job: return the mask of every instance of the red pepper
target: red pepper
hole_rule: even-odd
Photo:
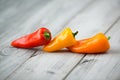
[[[51,35],[50,31],[46,28],[43,27],[34,32],[25,36],[19,38],[13,41],[12,41],[11,45],[15,47],[22,48],[31,48],[39,46],[45,45],[49,43],[51,39]]]

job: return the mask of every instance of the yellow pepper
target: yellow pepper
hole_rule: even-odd
[[[70,28],[65,28],[62,32],[55,37],[52,41],[43,47],[43,50],[49,52],[51,52],[59,50],[63,48],[71,46],[75,44],[76,42],[75,37],[74,37],[78,32],[78,31],[74,33],[73,34]]]

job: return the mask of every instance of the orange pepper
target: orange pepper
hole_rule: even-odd
[[[68,47],[69,50],[73,52],[80,53],[99,53],[106,52],[110,47],[110,45],[108,41],[108,37],[107,39],[106,37],[103,33],[99,33],[94,36],[90,38],[82,40],[77,41],[77,43],[75,45]]]

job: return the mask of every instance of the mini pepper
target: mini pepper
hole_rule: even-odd
[[[59,50],[66,47],[74,45],[76,42],[75,37],[74,37],[78,32],[78,31],[73,34],[70,28],[66,28],[52,40],[51,41],[51,42],[44,46],[43,49],[45,51],[51,52]]]
[[[32,33],[19,38],[11,42],[11,45],[18,48],[31,48],[39,46],[45,45],[49,43],[51,39],[51,33],[47,28],[41,27],[43,28],[40,28],[36,31]]]
[[[107,38],[103,33],[100,33],[96,34],[96,35],[92,37],[87,39],[79,40],[75,43],[77,44],[71,45],[73,46],[68,47],[69,50],[76,53],[99,53],[106,52],[110,47],[109,41],[108,41],[110,37]]]

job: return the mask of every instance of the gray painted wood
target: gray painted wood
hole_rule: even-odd
[[[14,48],[5,47],[7,48],[2,48],[4,49],[0,50],[0,80],[3,80],[15,70],[29,58],[31,57],[34,52],[34,50],[23,50],[25,49],[21,50],[21,49],[18,50]]]
[[[66,27],[64,25],[68,23],[66,22],[68,22],[76,15],[84,9],[84,7],[87,7],[85,6],[90,4],[92,0],[86,0],[82,3],[78,3],[79,0],[75,0],[70,2],[69,0],[64,1],[64,5],[62,0],[56,0],[50,3],[42,9],[41,10],[37,10],[34,14],[30,14],[33,16],[30,16],[25,22],[21,22],[23,23],[16,29],[16,25],[14,28],[8,28],[11,30],[5,31],[2,35],[1,33],[1,37],[3,36],[7,36],[4,38],[3,39],[1,38],[1,42],[4,42],[0,45],[4,44],[4,46],[6,42],[5,40],[7,37],[7,40],[10,36],[10,39],[6,41],[9,42],[13,39],[26,34],[26,33],[28,33],[32,32],[38,28],[40,28],[42,26],[48,27],[51,31],[51,32],[55,32],[51,34],[53,34],[53,36],[62,29],[64,28],[62,27]],[[68,11],[67,10],[68,8],[72,8]],[[57,4],[59,3],[59,5],[55,5]],[[9,32],[9,34],[10,35],[5,35],[8,34]],[[76,6],[73,5],[76,4]],[[47,15],[44,14],[48,13],[47,14]],[[15,31],[12,30],[15,29]],[[58,28],[59,26],[59,30]],[[25,31],[27,30],[27,32]],[[19,30],[19,34],[18,32]],[[10,34],[9,31],[10,32],[11,32]],[[13,35],[14,33],[14,37]]]
[[[76,18],[72,19],[72,21],[67,25],[72,27],[70,28],[75,31],[78,30],[79,30],[79,34],[75,37],[78,39],[82,39],[90,37],[94,35],[99,32],[104,32],[102,33],[106,32],[109,27],[116,22],[117,18],[118,19],[120,15],[120,0],[97,0],[93,3],[94,4],[90,6],[78,15],[77,14]]]
[[[36,54],[36,56],[29,58],[24,64],[20,66],[20,68],[15,71],[7,78],[5,79],[10,80],[49,80],[57,80],[68,79],[75,80],[73,79],[79,80],[81,76],[76,78],[75,78],[77,74],[79,74],[80,72],[78,72],[81,70],[81,74],[85,79],[82,80],[86,80],[86,72],[90,70],[87,68],[91,68],[94,66],[94,60],[95,55],[87,55],[84,59],[84,55],[82,54],[74,54],[64,50],[60,52],[49,53],[43,52],[40,50],[38,50]],[[58,23],[59,27],[55,28],[56,26],[54,28],[47,24],[45,25],[48,25],[52,32],[55,32],[54,35],[60,30],[66,25],[73,29],[73,31],[78,30],[79,30],[79,35],[78,33],[77,39],[79,38],[83,38],[88,37],[97,33],[98,32],[107,32],[111,27],[118,19],[120,15],[120,13],[119,0],[96,0],[96,1],[89,5],[89,7],[83,8],[85,9],[78,13],[77,13],[74,19],[72,17],[72,20],[67,24],[64,23],[64,26],[63,25]],[[60,17],[57,17],[55,22],[54,20],[53,22],[53,26],[56,25],[57,25],[57,20],[60,21],[61,23],[60,15]],[[79,69],[78,64],[79,62],[83,64],[83,66],[82,68]],[[85,62],[86,63],[89,62],[88,65],[89,66],[84,66]],[[101,64],[98,63],[101,69],[102,66],[102,63],[100,62]],[[74,74],[74,73],[76,69],[80,70]],[[90,60],[86,60],[87,56],[91,59]],[[106,54],[100,54],[103,56]],[[107,59],[103,59],[103,61]],[[93,68],[93,70],[97,70],[95,69]],[[64,14],[63,17],[65,17]],[[52,20],[51,17],[50,20]],[[62,27],[59,26],[62,25]],[[93,80],[92,77],[91,80]],[[73,71],[73,76],[72,74]],[[81,61],[82,59],[82,63]],[[117,68],[119,68],[118,66]],[[97,61],[96,62],[97,64]],[[90,75],[89,76],[90,78]]]
[[[52,2],[51,0],[33,0],[35,1],[29,0],[23,0],[15,1],[17,0],[12,0],[6,1],[8,0],[4,0],[2,1],[4,2],[0,1],[0,18],[1,16],[0,21],[0,34],[4,33],[5,32],[10,29],[13,29],[11,30],[18,28],[19,28],[19,26],[23,24],[27,21],[28,21],[30,17],[34,15],[36,11],[37,12],[39,10],[41,10],[44,6],[51,1]]]
[[[57,53],[52,53],[54,54],[47,53],[41,54],[31,58],[19,69],[8,78],[8,80],[10,79],[11,80],[17,80],[15,79],[22,80],[20,79],[27,80],[35,80],[33,79],[38,80],[60,80],[64,77],[66,73],[68,73],[71,68],[75,66],[73,65],[76,65],[77,61],[78,61],[82,58],[79,58],[83,56],[82,55],[76,54],[75,55],[71,53],[67,52],[59,52]],[[40,52],[39,50],[38,55]]]
[[[43,0],[33,0],[35,1],[29,0],[24,0],[26,1],[21,0],[17,1],[13,0],[8,1],[6,0],[1,0],[0,3],[0,18],[1,16],[0,23],[0,42],[2,42],[0,45],[0,80],[55,80],[60,80],[64,79],[69,80],[107,80],[105,79],[112,80],[118,80],[120,79],[119,74],[120,74],[119,69],[119,52],[120,54],[118,43],[119,45],[119,39],[118,35],[120,31],[119,27],[120,23],[118,20],[120,16],[120,0],[83,0],[85,1],[79,0]],[[76,37],[77,39],[89,37],[99,32],[108,33],[105,35],[111,35],[112,38],[111,38],[110,42],[112,47],[111,47],[110,51],[107,52],[107,54],[93,55],[75,54],[68,51],[66,49],[61,51],[52,53],[48,53],[41,51],[41,47],[40,47],[33,49],[19,49],[11,47],[10,46],[10,42],[14,39],[26,34],[32,32],[41,27],[42,26],[44,26],[50,29],[53,35],[53,37],[59,32],[63,29],[68,26],[69,27],[74,31],[78,30],[80,32],[79,33]]]
[[[120,36],[118,36],[120,33],[120,18],[119,21],[114,25],[112,29],[109,30],[111,31],[108,31],[106,35],[109,36],[111,36],[110,42],[111,46],[111,49],[105,54],[90,55],[88,54],[78,65],[67,78],[66,80],[120,80],[120,75],[119,77],[120,71],[120,44],[119,46],[120,42]]]
[[[3,1],[0,6],[1,6],[0,11],[0,15],[1,13],[0,18],[1,16],[0,23],[0,34],[1,32],[0,38],[0,42],[4,42],[1,44],[0,45],[0,80],[4,80],[7,77],[15,70],[20,67],[20,65],[24,63],[25,61],[31,57],[36,50],[34,49],[29,50],[13,48],[9,46],[12,39],[13,40],[15,37],[15,35],[18,36],[22,33],[18,33],[20,32],[20,26],[26,23],[23,22],[26,22],[26,19],[29,19],[30,16],[34,14],[33,12],[37,10],[42,8],[43,7],[49,2],[47,1],[46,0],[41,2],[40,0],[36,0],[35,2],[28,3],[30,2],[26,0],[27,1],[20,0],[22,1],[9,0],[11,1]],[[25,27],[24,25],[23,27]],[[20,34],[18,35],[16,34]]]
[[[0,23],[2,27],[0,27],[0,31],[1,33],[0,38],[0,42],[2,42],[0,45],[0,66],[0,80],[4,80],[5,79],[9,76],[23,64],[33,56],[37,54],[33,54],[39,49],[24,50],[26,49],[19,49],[10,47],[10,43],[13,39],[18,38],[18,37],[29,33],[32,32],[38,28],[39,28],[42,26],[48,26],[48,28],[50,28],[52,32],[56,33],[61,28],[65,26],[62,26],[66,24],[69,20],[70,19],[80,12],[81,10],[89,4],[90,4],[92,0],[86,0],[82,3],[76,3],[80,0],[71,0],[71,2],[68,0],[64,1],[64,5],[62,0],[56,0],[49,2],[45,1],[45,3],[41,3],[41,5],[36,1],[32,3],[32,1],[29,5],[29,2],[28,1],[21,3],[18,2],[19,5],[22,5],[19,7],[18,8],[18,12],[17,9],[16,8],[14,13],[14,7],[15,9],[17,5],[14,6],[10,5],[13,2],[8,3],[10,4],[5,3],[9,6],[4,8],[7,9],[1,13],[3,14],[2,16],[1,23]],[[23,6],[25,6],[28,5],[28,8],[22,9],[23,8],[24,8]],[[38,51],[38,55],[39,54],[44,53],[40,51],[42,50]],[[7,23],[6,25],[4,19],[9,21]],[[72,8],[68,11],[65,11],[69,8]],[[22,7],[21,10],[19,11],[19,8]],[[28,4],[25,5],[26,2],[28,2]],[[10,17],[8,17],[6,19],[6,15]],[[79,62],[80,58],[75,58],[78,59]],[[46,4],[48,5],[45,6],[43,5]],[[75,9],[79,7],[81,8],[77,9]],[[19,13],[19,12],[23,12],[21,13],[23,14]],[[11,17],[16,16],[13,18]],[[76,6],[73,5],[76,4]],[[32,7],[33,10],[31,10]],[[7,14],[4,13],[8,12],[7,13]],[[83,57],[80,55],[79,55],[79,56]],[[55,5],[58,4],[60,5]],[[57,28],[60,27],[59,29]],[[15,4],[17,4],[16,2]],[[46,3],[50,3],[48,4]],[[12,6],[12,10],[11,8]],[[28,9],[29,7],[30,9]],[[67,57],[66,55],[65,57]],[[34,6],[36,7],[33,7]],[[52,26],[54,27],[51,27]],[[51,57],[52,59],[52,56]],[[44,60],[44,57],[43,58]],[[4,67],[5,66],[7,67]]]

